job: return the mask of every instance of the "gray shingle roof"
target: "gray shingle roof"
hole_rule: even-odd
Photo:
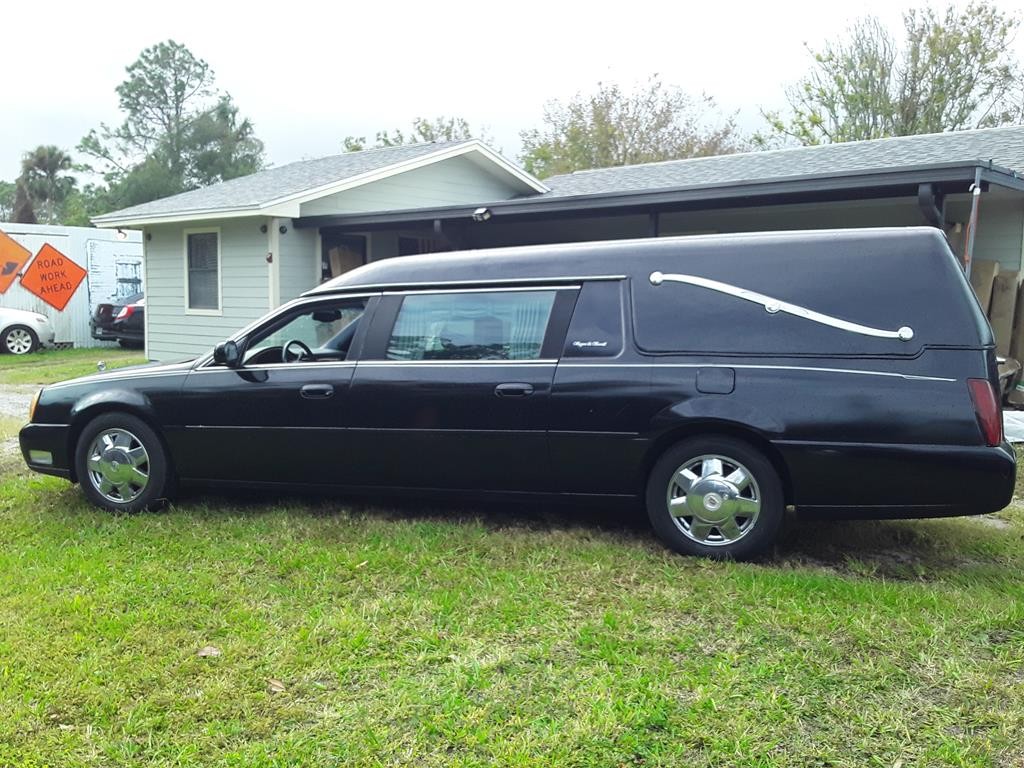
[[[277,199],[341,181],[392,165],[410,160],[467,142],[466,141],[423,143],[366,150],[321,158],[299,161],[246,176],[114,212],[97,218],[101,220],[110,216],[122,217],[170,214],[186,214],[191,211],[229,210],[260,206]]]
[[[543,179],[551,189],[546,198],[699,186],[708,184],[764,180],[813,175],[824,176],[874,170],[895,170],[928,164],[991,160],[997,165],[1024,173],[1024,126],[902,137],[682,160],[575,172]]]

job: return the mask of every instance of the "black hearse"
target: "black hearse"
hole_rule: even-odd
[[[767,233],[554,245],[400,258],[372,263],[326,283],[244,329],[197,361],[121,370],[48,386],[39,395],[19,441],[30,468],[79,482],[89,499],[111,510],[139,511],[170,495],[179,482],[490,494],[643,498],[656,533],[679,553],[747,557],[772,544],[787,506],[815,514],[882,518],[990,513],[1009,503],[1014,485],[1015,456],[1003,438],[992,332],[953,254],[937,230],[921,228]]]

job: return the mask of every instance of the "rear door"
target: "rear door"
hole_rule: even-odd
[[[374,319],[351,384],[352,428],[359,438],[362,484],[373,486],[508,491],[546,490],[551,484],[546,434],[549,397],[557,359],[578,290],[575,286],[404,292],[384,296]]]

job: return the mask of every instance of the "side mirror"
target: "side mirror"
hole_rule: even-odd
[[[213,357],[214,363],[226,365],[229,368],[238,368],[241,364],[241,355],[237,342],[230,340],[217,344],[214,349]]]

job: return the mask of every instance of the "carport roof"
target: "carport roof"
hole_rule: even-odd
[[[551,189],[545,198],[634,192],[809,176],[838,176],[885,169],[895,171],[930,165],[979,160],[1024,175],[1024,126],[1006,127],[910,136],[707,157],[583,171],[551,177],[544,181]]]

